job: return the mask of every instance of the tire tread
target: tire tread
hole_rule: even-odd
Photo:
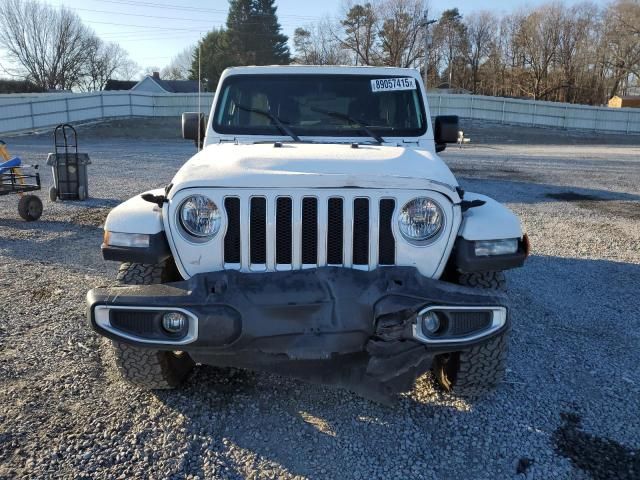
[[[18,205],[18,212],[20,217],[26,221],[35,221],[39,219],[42,214],[43,210],[43,206],[42,202],[38,196],[34,195],[28,194],[20,197]],[[29,208],[32,202],[36,202],[37,208],[35,214],[36,215],[32,215]]]
[[[477,288],[490,289],[500,291],[506,291],[507,284],[504,272],[500,271],[493,271],[489,272],[459,273],[458,284]]]
[[[433,369],[438,382],[443,389],[458,396],[475,398],[484,396],[496,387],[504,377],[507,360],[509,329],[483,343],[466,350],[435,358]],[[477,288],[506,292],[506,279],[503,271],[488,272],[460,273],[458,279],[458,284]]]
[[[163,351],[141,348],[121,342],[113,341],[111,343],[117,369],[125,380],[133,384],[146,389],[171,389],[177,387],[193,368],[193,362],[186,352],[178,355],[170,351]],[[147,264],[125,263],[121,265],[116,278],[117,283],[121,285],[147,285],[164,283],[172,280],[173,265],[169,262],[164,262],[160,264]]]

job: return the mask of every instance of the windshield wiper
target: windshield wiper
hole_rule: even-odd
[[[367,125],[356,119],[346,114],[341,113],[341,112],[326,110],[320,108],[309,106],[310,110],[319,113],[324,114],[328,116],[345,120],[360,127],[367,135],[376,140],[377,144],[383,144],[384,140],[381,136],[372,131]]]
[[[301,142],[300,138],[286,125],[276,116],[269,112],[270,111],[250,107],[240,104],[235,103],[235,106],[240,109],[250,112],[262,115],[270,119],[277,127],[281,132],[289,136],[296,142]]]

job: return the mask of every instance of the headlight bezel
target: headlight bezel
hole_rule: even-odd
[[[439,201],[428,195],[420,195],[404,202],[397,212],[396,219],[396,224],[398,231],[403,239],[410,244],[417,247],[422,247],[431,245],[440,239],[447,226],[447,216],[444,209]],[[440,220],[440,224],[436,232],[425,238],[421,239],[414,238],[408,235],[403,231],[401,219],[405,208],[413,202],[424,199],[432,203],[438,211]]]
[[[175,212],[176,222],[178,226],[178,231],[182,234],[183,238],[192,243],[207,243],[213,240],[219,234],[222,229],[223,217],[223,211],[212,198],[204,194],[198,193],[193,193],[181,200]],[[213,205],[217,212],[217,226],[213,232],[209,234],[199,234],[185,225],[183,218],[183,210],[186,204],[196,197],[200,197],[205,199]]]

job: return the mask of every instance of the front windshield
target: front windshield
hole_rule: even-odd
[[[370,137],[366,130],[382,137],[417,137],[423,135],[426,129],[425,109],[414,78],[364,75],[320,75],[282,74],[278,75],[232,75],[222,83],[218,104],[214,116],[213,128],[218,133],[245,135],[282,135],[281,131],[272,119],[258,111],[268,111],[298,136],[331,136]]]

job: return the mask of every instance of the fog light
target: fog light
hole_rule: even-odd
[[[169,333],[175,334],[183,330],[188,321],[187,316],[182,313],[178,312],[168,312],[163,315],[162,320],[162,325],[165,330]]]
[[[422,326],[423,332],[427,333],[434,334],[440,329],[441,324],[440,320],[435,312],[431,311],[422,316]]]

